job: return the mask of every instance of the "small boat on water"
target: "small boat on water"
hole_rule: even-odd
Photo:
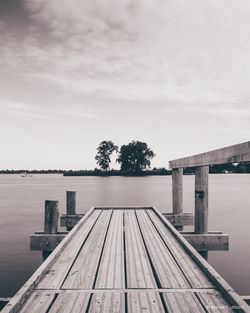
[[[21,177],[33,177],[33,175],[29,173],[25,172],[22,174],[21,173]]]

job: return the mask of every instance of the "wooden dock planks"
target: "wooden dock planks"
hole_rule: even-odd
[[[126,257],[127,283],[127,288],[156,288],[157,284],[154,277],[143,241],[138,225],[134,210],[124,210],[125,230],[125,235]]]
[[[94,284],[95,279],[98,267],[99,261],[104,243],[105,236],[107,231],[112,212],[111,210],[104,213],[102,212],[93,229],[90,233],[89,237],[85,244],[80,251],[65,280],[63,284],[62,289],[92,289]]]
[[[137,211],[136,214],[145,244],[147,250],[151,261],[151,265],[153,268],[160,288],[185,288],[189,287],[189,285],[183,274],[167,248],[148,216],[146,211]]]
[[[216,273],[207,274],[210,270],[207,262],[203,260],[196,262],[188,246],[184,248],[185,243],[179,241],[173,228],[167,221],[167,227],[155,209],[131,208],[109,208],[103,209],[98,208],[93,210],[81,221],[73,229],[44,263],[38,271],[32,277],[2,311],[4,313],[18,312],[25,313],[70,313],[140,313],[199,313],[221,312],[226,313],[233,312],[232,306],[237,302],[241,307],[234,312],[250,312],[250,310],[233,290],[228,288],[228,294],[218,288],[222,283],[216,283],[216,279],[220,280],[220,275]],[[204,268],[199,264],[205,264]],[[214,277],[212,282],[210,277]]]
[[[75,235],[74,240],[70,241],[67,247],[67,249],[62,251],[57,260],[53,265],[46,273],[41,281],[35,289],[59,289],[64,281],[80,249],[84,243],[87,237],[100,215],[101,211],[95,210]]]
[[[123,210],[113,211],[112,217],[107,235],[101,260],[95,288],[106,288],[118,289],[125,288],[124,256],[123,219]]]
[[[152,210],[148,210],[147,213],[155,227],[171,253],[176,262],[184,274],[191,287],[196,288],[212,288],[213,286],[204,273],[197,265],[190,256],[188,256],[181,244],[177,242],[170,232],[158,218]]]

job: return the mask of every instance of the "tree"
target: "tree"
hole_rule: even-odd
[[[125,145],[121,146],[117,160],[117,162],[121,164],[121,170],[124,171],[140,172],[148,167],[150,167],[151,162],[150,161],[155,155],[153,151],[149,148],[148,147],[146,143],[138,141],[133,141],[127,145]]]
[[[99,145],[97,149],[98,152],[97,153],[95,157],[96,161],[97,159],[97,164],[99,165],[101,169],[105,171],[108,170],[111,162],[110,158],[111,154],[115,151],[118,151],[118,146],[114,145],[115,144],[111,141],[102,141]]]

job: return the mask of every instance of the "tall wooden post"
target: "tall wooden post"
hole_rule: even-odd
[[[75,215],[76,213],[76,192],[74,191],[67,191],[66,194],[66,214],[69,215]],[[67,230],[69,231],[74,227],[67,227]]]
[[[51,234],[56,234],[58,229],[58,222],[59,216],[58,205],[58,201],[54,201],[46,200],[45,203],[45,207],[44,226],[44,233]],[[51,252],[52,251],[43,251],[43,260],[44,260],[48,257]]]
[[[172,171],[172,200],[173,214],[182,214],[183,212],[183,168],[173,168]],[[176,226],[176,229],[181,230],[183,230],[183,226]]]
[[[209,166],[200,166],[202,167],[197,167],[195,173],[195,230],[194,228],[195,233],[200,234],[204,234],[208,232],[208,182]],[[206,251],[201,253],[201,255],[205,258],[207,258],[207,253]]]

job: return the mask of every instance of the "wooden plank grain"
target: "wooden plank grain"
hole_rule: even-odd
[[[147,212],[152,221],[163,240],[182,270],[187,280],[192,288],[210,288],[213,286],[206,276],[199,267],[186,252],[179,242],[175,239],[169,230],[162,222],[157,216],[153,210]]]
[[[187,242],[184,238],[162,215],[156,208],[152,208],[154,212],[167,229],[168,229],[181,245],[198,266],[202,270],[204,274],[222,294],[228,303],[233,306],[238,306],[237,313],[250,313],[250,308],[245,306],[245,302],[241,298],[234,290],[216,271],[193,247]]]
[[[48,313],[71,313],[69,312],[76,313],[83,313],[87,312],[88,303],[90,298],[91,293],[89,292],[85,292],[73,291],[75,292],[70,291],[60,292],[59,294]]]
[[[22,287],[10,301],[0,313],[15,313],[19,311],[23,304],[27,299],[34,289],[51,267],[56,261],[59,255],[61,254],[78,231],[85,223],[89,217],[93,214],[95,208],[92,208],[81,220],[76,226],[63,240],[57,247],[43,263],[31,277]]]
[[[206,293],[198,292],[196,293],[201,302],[206,309],[208,313],[230,313],[234,312],[231,308],[231,306],[225,301],[220,292],[216,291],[211,291]]]
[[[128,300],[128,305],[127,303],[128,309],[128,313],[164,313],[165,311],[158,292],[152,291],[147,291],[139,291],[129,292],[127,296]]]
[[[46,273],[41,281],[36,288],[39,289],[59,289],[66,277],[80,249],[87,237],[92,228],[101,214],[101,210],[95,210],[91,216],[87,220],[83,227],[80,228],[66,249],[60,254],[57,260],[53,265]]]
[[[131,210],[124,210],[125,235],[126,259],[127,285],[127,288],[155,288],[157,285],[150,265],[142,238],[136,218],[135,211]]]
[[[92,289],[95,279],[97,272],[99,261],[104,243],[105,236],[108,229],[108,227],[112,213],[110,209],[109,211],[103,212],[102,213],[96,223],[79,253],[64,282],[62,288],[65,289]]]
[[[55,292],[51,291],[34,291],[25,303],[21,310],[18,312],[23,313],[46,313],[54,299],[56,295]]]
[[[136,212],[136,214],[142,233],[143,238],[148,251],[151,262],[160,284],[159,288],[188,288],[189,284],[181,271],[178,265],[170,253],[159,234],[155,228],[146,212],[141,210]]]
[[[167,310],[167,312],[172,313],[206,313],[206,312],[199,301],[198,300],[193,292],[187,291],[185,292],[178,292],[172,293],[174,292],[164,293],[162,294]]]
[[[108,292],[105,292],[93,294],[93,297],[90,304],[89,313],[125,313],[125,298],[124,293],[116,291],[112,291]]]
[[[114,211],[112,217],[109,228],[106,240],[102,257],[96,283],[95,288],[110,288],[114,289],[119,288],[125,288],[124,265],[124,252],[123,229],[123,210]]]
[[[195,155],[179,159],[173,160],[169,162],[169,168],[191,167],[211,165],[215,164],[238,163],[236,162],[250,161],[250,141],[243,143],[234,145],[226,147]]]

